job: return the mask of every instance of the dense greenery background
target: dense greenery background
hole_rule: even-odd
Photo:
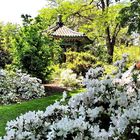
[[[0,67],[10,69],[21,69],[28,72],[28,73],[41,79],[45,82],[50,80],[54,65],[59,64],[61,65],[60,67],[68,68],[72,68],[76,73],[80,73],[77,69],[83,69],[88,68],[93,65],[104,64],[102,65],[111,64],[116,56],[114,50],[120,50],[124,45],[124,49],[133,45],[134,33],[139,33],[140,24],[139,17],[139,0],[129,1],[126,2],[119,0],[114,1],[110,0],[95,0],[91,1],[89,0],[85,1],[81,0],[67,1],[59,1],[61,0],[52,1],[50,0],[45,8],[40,9],[37,17],[33,18],[27,13],[26,15],[20,15],[23,20],[23,25],[16,25],[9,23],[6,24],[0,23]],[[69,64],[69,55],[66,64],[61,64],[61,56],[62,50],[59,44],[60,40],[55,40],[50,36],[43,32],[49,28],[47,27],[54,25],[56,22],[58,14],[62,14],[62,19],[65,25],[70,28],[77,31],[85,33],[90,39],[93,42],[87,46],[84,46],[82,50],[79,54],[77,52],[77,57],[76,61],[79,62],[78,58],[82,61],[79,68],[76,63],[72,67],[71,61]],[[83,52],[91,54],[88,57],[89,61],[85,61],[83,56],[85,55]],[[93,57],[97,60],[92,64],[88,64],[92,62]],[[136,56],[135,61],[138,59]]]

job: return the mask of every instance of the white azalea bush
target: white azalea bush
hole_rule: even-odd
[[[37,78],[31,76],[25,73],[23,73],[19,70],[13,75],[7,74],[9,73],[1,69],[0,72],[0,104],[5,104],[14,103],[18,102],[22,100],[27,100],[43,96],[44,94],[45,96],[44,88],[41,83],[41,80]]]
[[[62,71],[60,75],[61,82],[62,86],[69,87],[73,88],[81,86],[82,84],[83,77],[81,76],[78,77],[76,73],[75,73],[70,69],[66,69]]]
[[[64,92],[63,98],[59,101],[47,107],[45,111],[29,112],[16,118],[16,120],[13,120],[7,123],[6,131],[6,135],[1,139],[4,140],[65,140],[63,139],[70,140],[139,140],[140,136],[140,77],[140,73],[134,70],[134,66],[126,72],[124,73],[119,69],[124,67],[119,67],[118,71],[117,76],[104,76],[104,69],[100,67],[95,69],[90,69],[87,74],[85,78],[83,83],[86,87],[86,92],[81,93],[74,96],[68,99],[66,93]],[[127,58],[126,56],[123,56],[123,60],[117,62],[119,66],[123,66]]]

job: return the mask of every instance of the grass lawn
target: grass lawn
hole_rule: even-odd
[[[46,97],[38,99],[34,99],[30,101],[19,103],[21,104],[14,104],[10,105],[0,106],[0,136],[3,136],[5,133],[5,128],[7,121],[13,120],[14,119],[18,116],[25,113],[26,112],[36,110],[36,111],[39,110],[45,110],[45,108],[49,105],[53,103],[57,100],[61,99],[62,95],[63,94],[57,93],[56,93],[51,96]],[[70,92],[70,95],[73,95],[83,91],[83,89],[79,90],[75,90]]]

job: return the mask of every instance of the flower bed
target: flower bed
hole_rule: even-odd
[[[139,72],[133,71],[134,67],[125,73],[123,75],[122,71],[126,58],[124,55],[123,60],[116,62],[119,67],[118,71],[117,76],[105,76],[103,68],[90,69],[87,74],[85,79],[83,83],[86,87],[86,92],[77,95],[68,99],[65,91],[62,100],[56,103],[47,107],[46,111],[30,112],[20,116],[14,120],[7,123],[6,131],[7,131],[6,135],[3,138],[3,140],[24,139],[31,139],[40,140],[44,139],[51,140],[60,140],[64,139],[69,140],[133,140],[132,139],[138,140],[140,137],[140,81]]]

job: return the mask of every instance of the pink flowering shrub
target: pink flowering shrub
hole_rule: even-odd
[[[124,55],[122,60],[117,62],[119,67],[118,66],[118,71],[116,76],[104,76],[104,69],[100,67],[95,69],[90,69],[87,73],[83,83],[86,87],[86,92],[80,93],[72,97],[68,100],[66,95],[65,91],[62,99],[54,104],[47,107],[45,111],[29,112],[16,118],[16,120],[13,120],[7,123],[6,131],[6,135],[1,139],[6,140],[64,140],[62,139],[71,140],[139,140],[140,136],[140,81],[139,72],[136,72],[132,66],[126,73],[122,73],[123,66],[127,59],[128,58]],[[65,102],[67,99],[68,101],[67,103]]]

